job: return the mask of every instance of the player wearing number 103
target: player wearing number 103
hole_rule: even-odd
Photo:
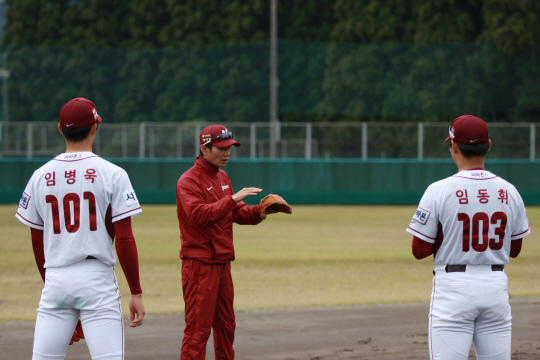
[[[131,219],[142,211],[127,174],[124,170],[92,153],[92,145],[101,119],[93,103],[83,98],[74,98],[62,107],[58,129],[66,139],[66,151],[35,171],[24,191],[16,215],[21,222],[31,228],[32,243],[37,265],[45,284],[39,304],[34,337],[33,360],[49,360],[64,359],[69,343],[85,337],[92,359],[124,359],[124,331],[119,291],[115,275],[116,255],[112,244],[116,234],[116,252],[130,288],[132,296],[129,307],[133,327],[141,325],[144,317],[144,309],[140,284],[137,249],[131,228]]]
[[[433,254],[435,266],[429,320],[429,340],[430,360],[467,360],[473,342],[477,358],[484,360],[511,360],[511,312],[507,290],[507,278],[504,269],[510,257],[516,258],[521,250],[522,238],[531,233],[523,201],[515,186],[483,168],[485,157],[491,146],[486,123],[476,116],[466,115],[457,118],[451,123],[447,140],[451,155],[458,168],[459,173],[430,185],[423,196],[407,230],[413,237],[412,247],[415,258],[421,259]]]

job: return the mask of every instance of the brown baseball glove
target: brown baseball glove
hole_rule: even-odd
[[[76,326],[74,333],[70,342],[69,345],[71,345],[75,342],[77,342],[81,339],[83,339],[85,338],[82,327],[81,320],[79,320]]]
[[[269,194],[261,200],[258,206],[259,213],[262,218],[265,219],[266,215],[280,212],[290,214],[292,213],[292,209],[290,205],[280,196],[275,194]]]

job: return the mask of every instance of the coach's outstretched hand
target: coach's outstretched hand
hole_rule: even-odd
[[[236,202],[238,202],[245,199],[246,197],[251,196],[257,195],[258,193],[262,192],[262,189],[253,187],[247,187],[249,188],[244,188],[232,196],[233,200]]]
[[[83,339],[85,338],[82,327],[81,320],[79,319],[76,326],[74,333],[70,342],[69,345],[71,345],[75,342],[77,342],[81,339]]]
[[[142,300],[142,293],[137,295],[133,295],[129,304],[130,316],[130,320],[133,322],[128,327],[136,327],[142,325],[145,314],[144,306]]]

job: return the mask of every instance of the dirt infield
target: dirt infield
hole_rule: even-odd
[[[246,311],[237,311],[237,328],[235,344],[236,360],[336,360],[369,359],[386,360],[409,359],[428,359],[427,326],[428,303],[407,304],[301,308]],[[182,314],[147,316],[144,325],[136,329],[126,328],[126,359],[161,359],[166,360],[178,359],[184,322]],[[540,297],[511,299],[513,318],[513,341],[512,346],[513,360],[540,360]],[[31,359],[34,322],[8,322],[0,324],[0,359],[5,360],[22,360]],[[90,359],[84,340],[69,347],[67,360]],[[214,359],[210,340],[206,359]],[[473,350],[469,359],[475,359]]]

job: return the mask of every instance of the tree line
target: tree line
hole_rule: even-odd
[[[279,116],[282,121],[445,121],[465,113],[473,113],[492,121],[538,121],[540,114],[539,58],[540,2],[533,0],[321,0],[288,1],[280,0],[278,4],[279,67]],[[269,108],[269,70],[270,0],[128,0],[5,0],[8,6],[2,47],[11,74],[9,81],[9,120],[51,121],[57,119],[60,107],[72,97],[82,96],[94,100],[101,115],[110,122],[163,121],[267,121]]]

